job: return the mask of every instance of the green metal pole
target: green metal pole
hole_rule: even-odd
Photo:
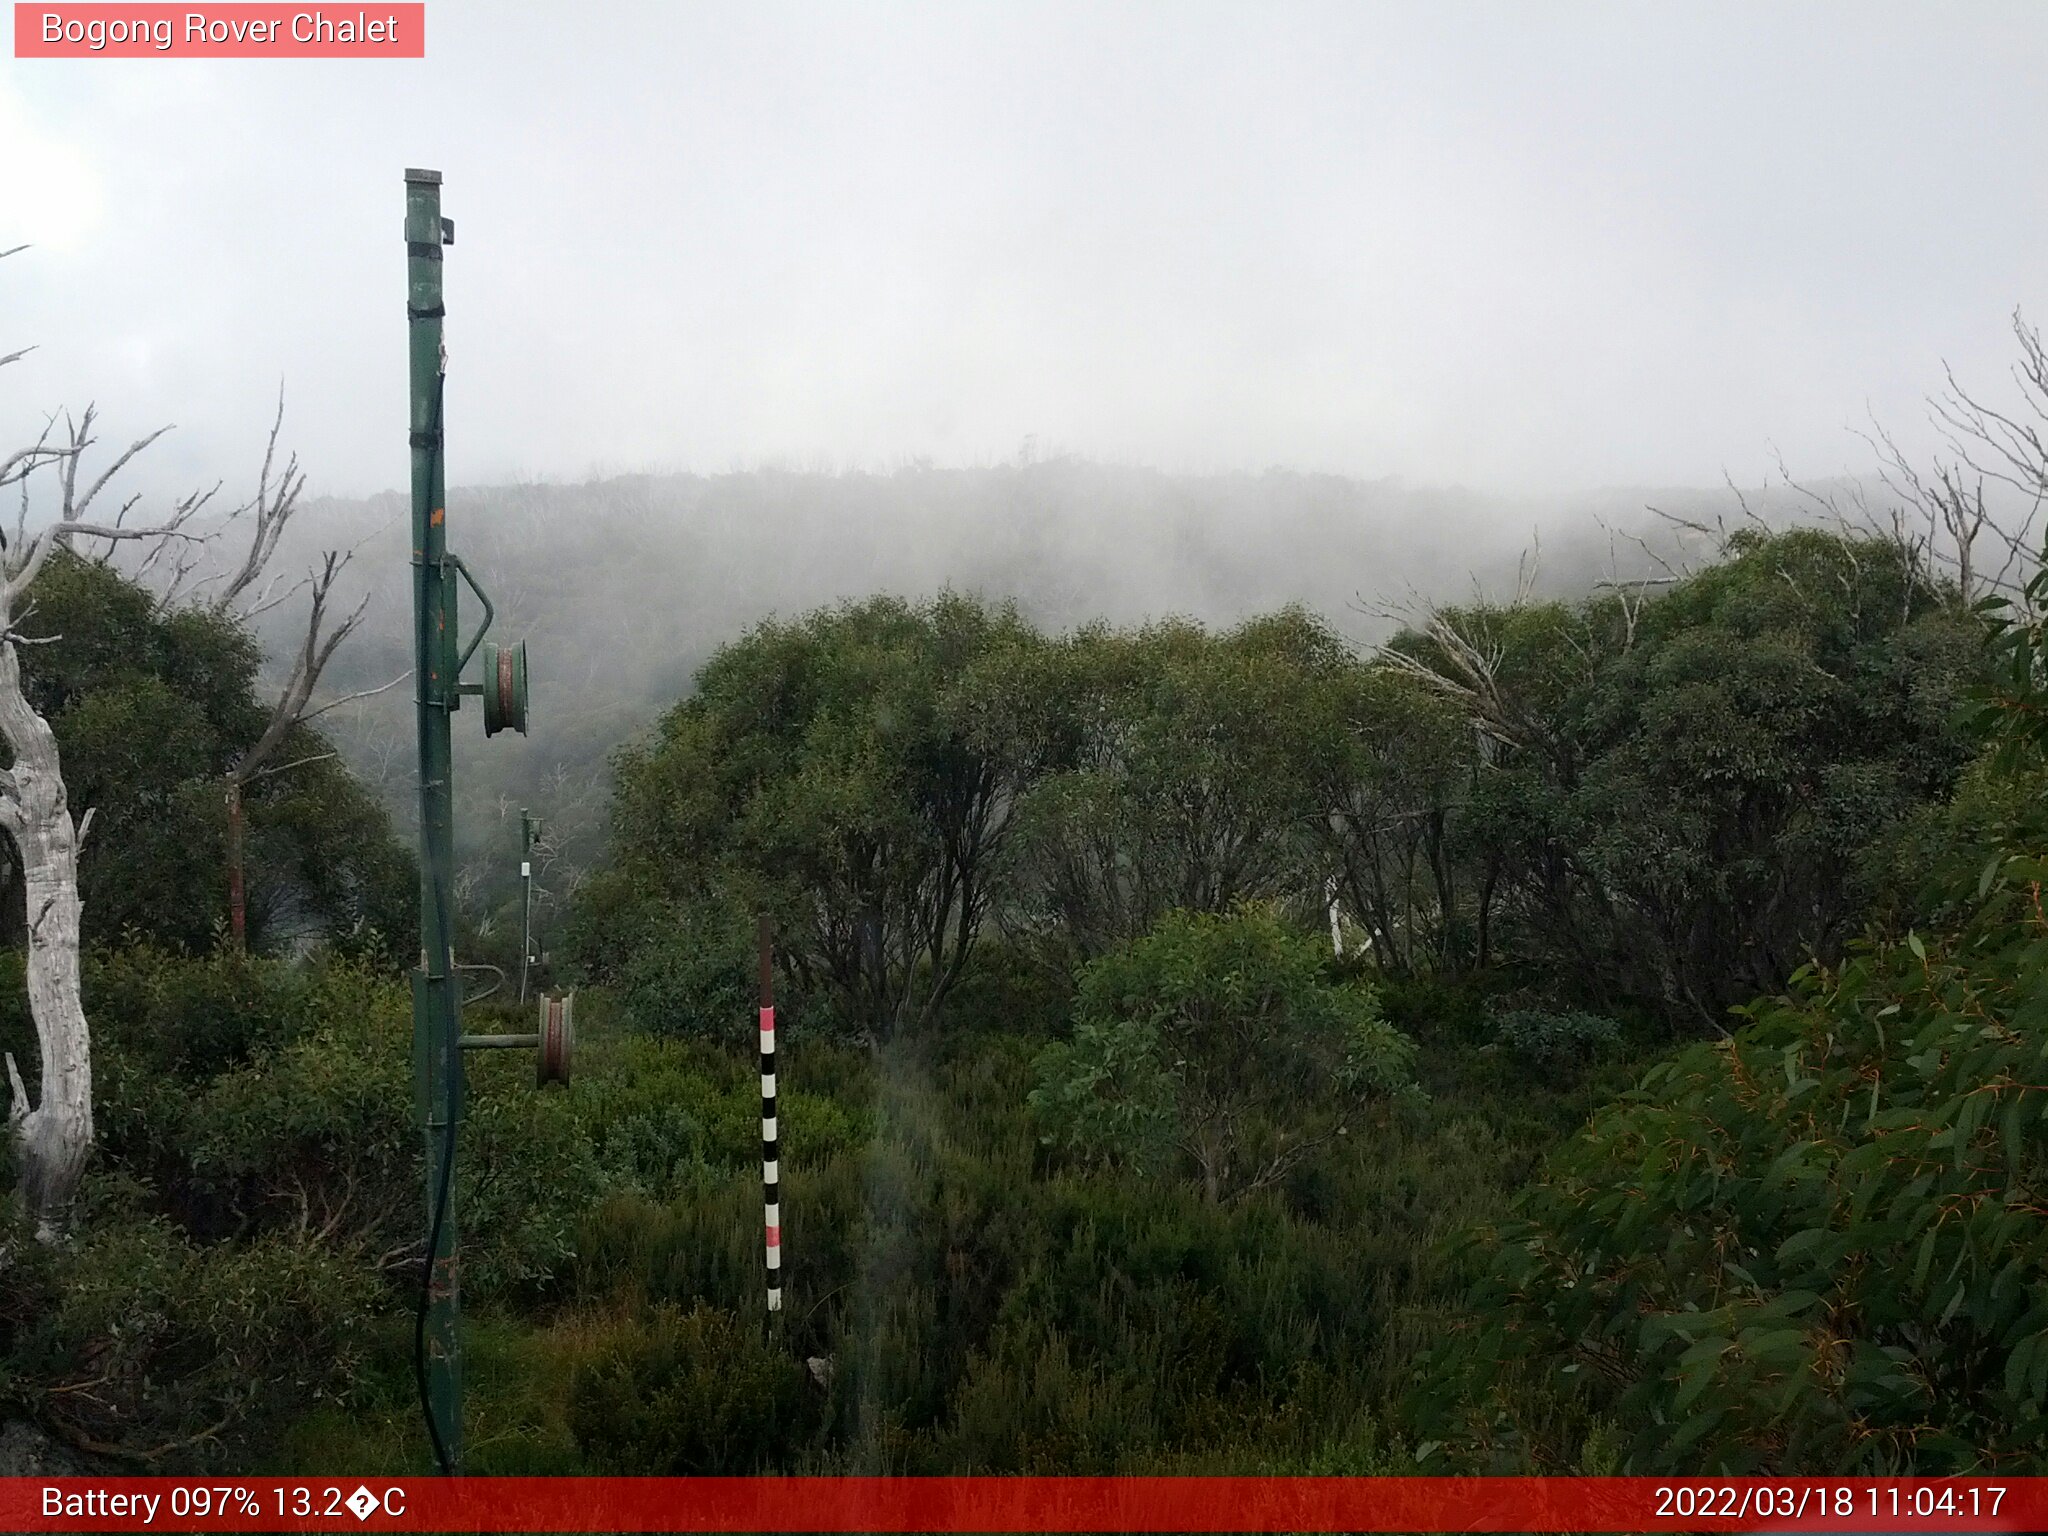
[[[414,977],[414,1046],[418,1111],[425,1151],[430,1267],[419,1319],[420,1391],[437,1459],[447,1473],[461,1470],[462,1435],[457,1236],[452,1169],[463,1098],[459,981],[452,959],[452,787],[451,714],[458,701],[459,679],[452,675],[454,614],[452,578],[446,563],[445,464],[442,441],[445,364],[442,345],[444,223],[440,213],[440,173],[410,169],[405,172],[409,342],[415,663],[420,801],[420,967]]]

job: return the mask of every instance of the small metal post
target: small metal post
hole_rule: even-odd
[[[779,1207],[779,1133],[776,1104],[775,1016],[772,982],[772,921],[765,913],[758,919],[759,981],[759,1027],[761,1070],[764,1205],[767,1305],[771,1330],[778,1320],[781,1309],[781,1221]]]
[[[531,850],[539,823],[523,807],[521,812],[522,832],[521,876],[522,884],[522,946],[520,965],[518,1000],[523,1004],[527,999],[529,966],[532,951],[531,924],[532,877],[531,872]]]

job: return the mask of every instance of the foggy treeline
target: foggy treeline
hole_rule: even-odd
[[[516,865],[520,806],[550,819],[551,856],[567,871],[588,863],[601,836],[608,754],[683,694],[710,651],[762,619],[883,592],[914,598],[948,588],[1015,602],[1034,624],[1056,630],[1099,619],[1127,625],[1170,614],[1224,625],[1295,602],[1323,615],[1363,646],[1387,638],[1408,606],[1472,596],[1580,595],[1602,580],[1653,578],[1684,540],[1672,517],[1701,523],[1736,512],[1734,491],[1612,489],[1569,497],[1516,497],[1290,471],[1196,476],[1059,458],[974,468],[833,474],[770,469],[458,488],[450,492],[451,547],[464,556],[497,603],[496,639],[528,639],[532,682],[529,735],[484,741],[473,709],[458,727],[459,830],[469,880],[494,881]],[[411,665],[407,503],[399,492],[362,499],[313,501],[293,533],[310,544],[355,546],[353,574],[373,595],[363,626],[332,667],[337,694],[386,682]],[[404,684],[330,716],[330,730],[351,766],[377,788],[403,830],[414,825],[411,690]],[[461,623],[469,634],[479,610],[464,593]]]

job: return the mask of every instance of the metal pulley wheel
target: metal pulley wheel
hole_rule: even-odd
[[[574,1042],[573,993],[555,997],[543,997],[540,1001],[539,1037],[537,1055],[537,1087],[553,1082],[569,1084]]]
[[[528,681],[526,647],[523,640],[505,647],[486,641],[482,646],[482,692],[485,732],[488,737],[508,728],[524,735],[527,724]]]

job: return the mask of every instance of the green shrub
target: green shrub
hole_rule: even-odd
[[[1509,1008],[1495,1013],[1494,1046],[1532,1065],[1543,1067],[1571,1066],[1590,1061],[1620,1043],[1620,1028],[1614,1020],[1585,1012],[1558,1012],[1529,1008]]]
[[[665,922],[629,953],[620,966],[616,990],[621,1009],[631,1023],[648,1034],[745,1042],[755,1029],[758,988],[755,920],[729,904],[707,900],[668,909]]]
[[[1146,1021],[1077,1022],[1071,1041],[1051,1043],[1040,1054],[1035,1063],[1037,1082],[1027,1100],[1048,1144],[1103,1164],[1124,1166],[1140,1173],[1158,1169],[1179,1151],[1178,1102],[1173,1074],[1162,1059],[1160,1032]]]
[[[601,1074],[585,1073],[569,1096],[580,1127],[612,1186],[663,1199],[698,1179],[698,1170],[760,1172],[760,1081],[751,1061],[701,1043],[628,1036],[609,1043]],[[778,1108],[799,1157],[814,1164],[867,1141],[872,1126],[859,1106],[800,1087],[818,1073],[847,1094],[865,1091],[860,1056],[820,1041],[784,1053]],[[857,1065],[849,1078],[848,1059]]]
[[[139,948],[93,959],[88,966],[88,1005],[95,1029],[96,1108],[105,1170],[140,1182],[148,1205],[200,1241],[278,1234],[317,1241],[373,1272],[405,1273],[423,1218],[422,1146],[414,1109],[409,995],[401,985],[346,963],[305,966],[246,956],[187,957]],[[597,1199],[605,1180],[582,1117],[559,1092],[534,1092],[530,1059],[471,1055],[461,1171],[466,1287],[478,1297],[544,1285],[572,1254],[576,1219]]]
[[[531,1299],[554,1292],[576,1257],[580,1221],[608,1192],[613,1182],[585,1132],[582,1114],[570,1097],[554,1089],[535,1090],[532,1059],[525,1051],[472,1053],[458,1185],[461,1210],[465,1293],[477,1300]],[[476,1062],[477,1054],[496,1059]]]
[[[81,986],[94,1049],[100,1145],[115,1156],[149,1156],[169,1134],[162,1114],[149,1114],[152,1104],[175,1116],[178,1085],[202,1081],[243,1063],[260,1047],[277,1044],[308,1028],[323,1006],[319,993],[327,971],[301,968],[229,950],[193,958],[142,943],[117,949],[87,949],[81,958]],[[25,992],[25,957],[19,949],[0,949],[0,1046],[15,1053],[26,1071],[37,1056]],[[170,1103],[159,1103],[158,1086],[170,1093]]]
[[[95,1042],[118,1046],[154,1069],[188,1079],[202,1079],[245,1061],[255,1049],[290,1037],[304,1027],[314,980],[308,973],[227,948],[200,958],[184,958],[149,946],[89,952],[82,977],[86,1007],[95,1027]]]
[[[194,1467],[232,1464],[241,1446],[272,1433],[282,1417],[349,1390],[363,1329],[379,1297],[376,1277],[352,1257],[302,1233],[274,1233],[240,1243],[198,1244],[169,1222],[137,1212],[125,1198],[89,1208],[66,1246],[33,1254],[34,1243],[16,1243],[0,1262],[0,1289],[19,1298],[0,1380],[13,1404],[56,1423],[76,1437],[155,1464]]]
[[[749,1326],[725,1311],[700,1304],[687,1312],[658,1306],[645,1321],[626,1324],[576,1374],[570,1393],[570,1424],[590,1465],[611,1473],[647,1475],[728,1475],[754,1472],[779,1464],[800,1448],[819,1417],[817,1401],[802,1366],[784,1351],[767,1346],[757,1322]]]
[[[1628,1470],[1938,1472],[2032,1464],[2048,1434],[2048,1197],[2048,1040],[2036,984],[2048,953],[2028,882],[2048,877],[2048,860],[2029,857],[2004,866],[2015,886],[1955,943],[1909,939],[1864,950],[1836,970],[1802,971],[1791,996],[1751,1006],[1751,1022],[1727,1042],[1693,1047],[1658,1069],[1560,1153],[1494,1240],[1492,1269],[1474,1296],[1475,1336],[1429,1368],[1449,1379],[1466,1371],[1465,1429],[1483,1441],[1522,1430],[1500,1417],[1500,1361],[1584,1377],[1593,1400],[1629,1429]]]
[[[303,1221],[332,1237],[394,1243],[418,1196],[418,1153],[408,1064],[396,1046],[409,1038],[409,1002],[395,985],[337,968],[304,981],[294,1018],[273,1028],[272,1040],[230,1070],[180,1087],[174,1166],[154,1169],[173,1193],[182,1186],[221,1214],[215,1220],[269,1224]],[[171,978],[200,963],[163,959],[160,970]]]
[[[1099,1162],[1121,1162],[1143,1169],[1173,1153],[1192,1165],[1213,1200],[1279,1184],[1307,1155],[1346,1134],[1361,1105],[1412,1086],[1413,1043],[1383,1021],[1371,989],[1328,979],[1319,942],[1290,929],[1267,907],[1244,907],[1230,915],[1171,912],[1150,934],[1090,964],[1081,976],[1074,1037],[1040,1053],[1029,1103],[1048,1144]]]

